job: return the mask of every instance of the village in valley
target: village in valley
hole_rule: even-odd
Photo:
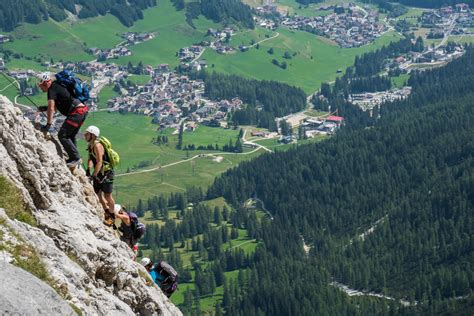
[[[200,58],[206,49],[211,49],[220,54],[227,54],[247,51],[251,45],[235,47],[231,46],[231,39],[239,31],[231,26],[220,29],[208,29],[207,40],[180,49],[175,53],[181,64],[174,70],[168,64],[148,65],[142,67],[138,73],[149,77],[149,81],[143,84],[133,85],[126,84],[135,75],[129,67],[110,63],[111,59],[132,55],[129,47],[152,39],[160,34],[128,32],[121,34],[123,41],[111,49],[88,48],[87,52],[97,59],[87,62],[73,63],[69,62],[57,63],[45,61],[44,65],[52,70],[69,69],[91,78],[92,110],[137,114],[149,116],[160,129],[171,127],[178,130],[182,124],[186,130],[192,132],[201,124],[216,127],[229,128],[229,122],[233,112],[247,106],[238,97],[228,100],[211,101],[205,97],[205,83],[199,79],[191,79],[190,73],[197,72],[208,67],[206,60]],[[283,14],[272,4],[256,8],[254,19],[260,27],[273,29],[278,26],[310,32],[333,40],[342,48],[357,47],[371,42],[385,32],[394,28],[385,19],[381,20],[378,12],[368,6],[363,7],[351,3],[341,6],[320,6],[317,10],[329,13],[321,16],[309,17]],[[444,38],[439,45],[425,46],[424,52],[410,52],[387,61],[384,74],[407,74],[414,70],[443,64],[462,55],[464,50],[463,45],[446,42],[451,34],[468,34],[474,23],[474,14],[467,4],[459,4],[454,7],[446,7],[436,10],[428,10],[421,15],[419,23],[432,28],[428,35]],[[329,114],[314,117],[299,114],[289,116],[297,119],[288,121],[293,128],[301,126],[304,138],[334,134],[344,122],[344,118]],[[405,86],[385,91],[351,94],[346,100],[366,111],[370,111],[381,103],[407,98],[412,88]],[[105,86],[113,85],[118,96],[108,99],[106,109],[97,109],[97,103],[100,92]],[[20,81],[39,75],[32,70],[8,71],[10,76]],[[256,137],[280,137],[280,141],[291,144],[296,138],[256,130]],[[22,93],[27,96],[37,93],[33,87],[27,87]],[[0,43],[12,40],[9,36],[0,35]],[[5,62],[0,57],[0,70],[5,68]],[[280,117],[277,121],[288,119]]]

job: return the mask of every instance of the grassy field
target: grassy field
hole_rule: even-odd
[[[208,28],[212,27],[216,28],[220,26],[202,18],[193,21],[197,29],[194,29],[187,24],[185,20],[184,11],[176,11],[169,1],[159,1],[157,6],[144,11],[145,19],[137,22],[130,30],[133,31],[150,31],[157,32],[157,36],[151,40],[131,47],[132,55],[118,59],[117,62],[124,65],[130,61],[135,64],[141,61],[145,64],[150,64],[155,65],[161,63],[167,63],[173,66],[177,66],[179,61],[175,55],[178,50],[183,47],[189,46],[204,39]]]
[[[397,77],[391,77],[393,86],[397,88],[401,88],[404,86],[405,86],[406,81],[409,79],[410,75],[406,74],[403,74]]]
[[[149,82],[151,79],[149,75],[132,75],[128,76],[127,80],[129,80],[135,84],[138,85],[143,85]]]
[[[14,79],[10,77],[7,76],[8,80],[2,75],[0,75],[0,95],[3,95],[10,99],[10,101],[14,102],[14,97],[19,93],[16,85],[12,85],[9,81],[9,80],[13,81]]]
[[[425,10],[426,12],[426,9],[413,7],[406,7],[408,8],[408,12],[396,18],[399,20],[405,19],[411,23],[412,23],[416,24],[417,22],[418,17],[420,17]]]
[[[205,146],[211,144],[218,144],[220,149],[226,144],[228,144],[230,139],[235,145],[239,132],[239,130],[217,128],[208,127],[203,125],[199,125],[197,129],[193,132],[189,132],[185,131],[183,134],[183,146],[186,145],[192,144],[196,145],[196,147],[201,145]]]
[[[98,112],[90,113],[83,127],[83,131],[90,125],[97,125],[101,130],[101,134],[109,139],[112,143],[115,150],[120,154],[121,160],[118,172],[138,164],[142,161],[154,161],[160,157],[160,152],[157,147],[151,143],[151,139],[156,135],[156,125],[151,124],[151,119],[147,117],[136,115],[124,115],[116,113]],[[86,149],[86,143],[83,139],[79,139],[78,144],[82,154],[85,155]]]
[[[299,140],[295,143],[287,144],[280,143],[277,138],[254,141],[257,143],[265,147],[274,151],[282,151],[297,147],[298,146],[313,143],[319,142],[327,138],[327,136],[321,135],[320,136],[316,136],[316,137],[303,140]]]
[[[249,160],[263,153],[263,149],[249,154],[228,154],[230,155],[219,154],[215,155],[225,157],[221,162],[217,162],[209,157],[204,157],[185,162],[172,166],[145,173],[128,175],[116,178],[115,186],[118,191],[117,197],[122,201],[128,203],[135,204],[139,198],[148,198],[157,195],[163,194],[167,195],[172,192],[183,192],[188,186],[199,186],[205,188],[211,184],[217,176],[232,167],[245,160]]]
[[[237,74],[256,79],[275,80],[284,82],[301,87],[308,93],[318,89],[322,82],[331,81],[336,78],[338,69],[344,69],[353,63],[355,56],[382,46],[400,38],[397,34],[387,33],[372,44],[358,48],[348,49],[343,49],[331,44],[326,40],[309,33],[300,31],[292,31],[285,29],[278,29],[280,35],[274,39],[261,43],[260,49],[253,48],[246,52],[239,52],[229,55],[222,55],[207,49],[202,58],[207,60],[209,65],[215,64],[213,70],[221,72]],[[284,70],[272,64],[272,59],[283,61],[282,55],[287,51],[297,54],[291,59],[287,60],[288,68]],[[274,50],[274,54],[270,55],[267,51],[271,46]]]
[[[114,86],[115,85],[107,85],[99,92],[97,106],[100,109],[106,109],[107,107],[107,102],[108,100],[116,97],[120,95],[117,92],[113,90]]]
[[[462,43],[473,44],[474,42],[474,35],[470,34],[472,35],[453,35],[449,37],[449,41],[452,41],[458,43]]]
[[[31,59],[22,58],[16,59],[18,58],[11,58],[9,62],[8,63],[8,69],[10,70],[27,69],[31,69],[39,72],[44,70],[45,72],[46,68],[37,62]]]
[[[264,150],[243,154],[234,154],[214,151],[216,157],[221,156],[222,160],[218,161],[212,157],[202,157],[167,167],[167,164],[183,161],[196,155],[212,153],[209,151],[186,151],[176,149],[177,135],[172,135],[173,129],[166,129],[161,134],[157,133],[157,125],[152,124],[150,118],[138,115],[101,112],[95,112],[90,114],[83,129],[90,125],[97,125],[101,130],[101,134],[111,140],[115,150],[120,154],[121,162],[117,170],[118,174],[126,172],[128,168],[132,168],[142,164],[141,169],[147,169],[160,166],[165,166],[155,171],[138,174],[133,174],[117,177],[115,183],[116,195],[122,203],[136,203],[139,198],[146,198],[163,193],[168,194],[172,192],[184,191],[188,186],[197,186],[206,187],[211,184],[215,177],[231,167],[244,160],[248,160],[262,153]],[[231,139],[235,142],[239,131],[199,126],[194,133],[185,132],[183,136],[183,144],[193,144],[197,146],[217,143],[221,147]],[[170,139],[168,144],[159,146],[152,144],[151,139],[158,135],[165,135]],[[78,144],[84,158],[86,154],[86,143],[83,139],[79,139]]]
[[[14,37],[14,41],[3,44],[5,48],[22,54],[29,57],[38,57],[45,61],[49,61],[52,57],[55,61],[61,60],[66,60],[77,61],[93,59],[84,52],[84,40],[70,33],[68,29],[64,28],[59,23],[49,20],[35,25],[25,23],[16,28],[14,31],[8,34]]]
[[[257,28],[253,30],[246,30],[236,34],[236,35],[232,36],[230,43],[234,46],[245,45],[247,46],[252,45],[252,41],[256,42],[255,43],[270,37],[274,36],[276,33],[273,31],[267,29],[261,28]]]
[[[215,23],[201,18],[195,21],[196,30],[192,28],[185,22],[184,11],[176,11],[169,0],[160,0],[157,5],[144,11],[144,19],[135,22],[133,26],[128,28],[121,24],[115,16],[109,15],[71,21],[66,20],[59,23],[51,19],[35,25],[25,23],[8,34],[13,36],[15,40],[2,45],[6,48],[29,57],[37,57],[49,61],[52,57],[54,60],[75,61],[92,60],[96,57],[87,54],[84,50],[88,47],[111,48],[124,40],[119,35],[126,31],[139,32],[156,32],[157,36],[153,40],[130,47],[134,55],[116,60],[119,64],[125,64],[129,61],[136,63],[142,61],[147,64],[169,63],[174,66],[179,64],[175,54],[181,47],[188,46],[203,39],[209,27],[218,27]],[[14,67],[18,67],[24,60],[16,61]]]
[[[307,16],[307,17],[328,15],[333,11],[321,11],[317,10],[320,6],[325,5],[340,4],[344,2],[342,0],[338,0],[324,1],[324,3],[318,3],[306,5],[302,5],[294,0],[276,0],[279,10],[286,12],[291,15]]]

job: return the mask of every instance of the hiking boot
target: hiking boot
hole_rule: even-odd
[[[78,164],[79,166],[80,160],[81,159],[76,159],[78,160],[67,161],[66,163],[67,167],[72,168],[77,166]]]
[[[107,226],[111,227],[113,226],[115,222],[115,218],[114,214],[112,214],[107,211],[105,211],[104,214],[104,219],[103,223]]]

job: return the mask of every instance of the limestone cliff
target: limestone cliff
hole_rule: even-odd
[[[15,262],[15,258],[7,253],[14,243],[25,243],[35,249],[40,261],[44,264],[55,288],[68,303],[78,309],[85,315],[181,315],[181,313],[148,278],[147,272],[137,263],[132,260],[133,254],[126,244],[119,240],[112,229],[105,227],[102,223],[102,211],[97,199],[82,169],[72,174],[58,155],[54,144],[46,139],[42,133],[34,129],[31,123],[4,97],[0,95],[0,174],[12,181],[19,190],[36,223],[35,227],[8,217],[4,211],[0,209],[0,260]],[[29,286],[36,286],[25,282],[23,289],[27,294]],[[6,238],[10,232],[11,238]]]

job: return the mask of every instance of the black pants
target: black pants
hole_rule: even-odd
[[[85,120],[87,116],[88,112],[88,106],[80,106],[73,109],[73,110],[67,117],[60,129],[58,133],[58,138],[65,150],[69,157],[68,161],[75,161],[80,159],[80,155],[77,147],[76,140],[76,136]]]

